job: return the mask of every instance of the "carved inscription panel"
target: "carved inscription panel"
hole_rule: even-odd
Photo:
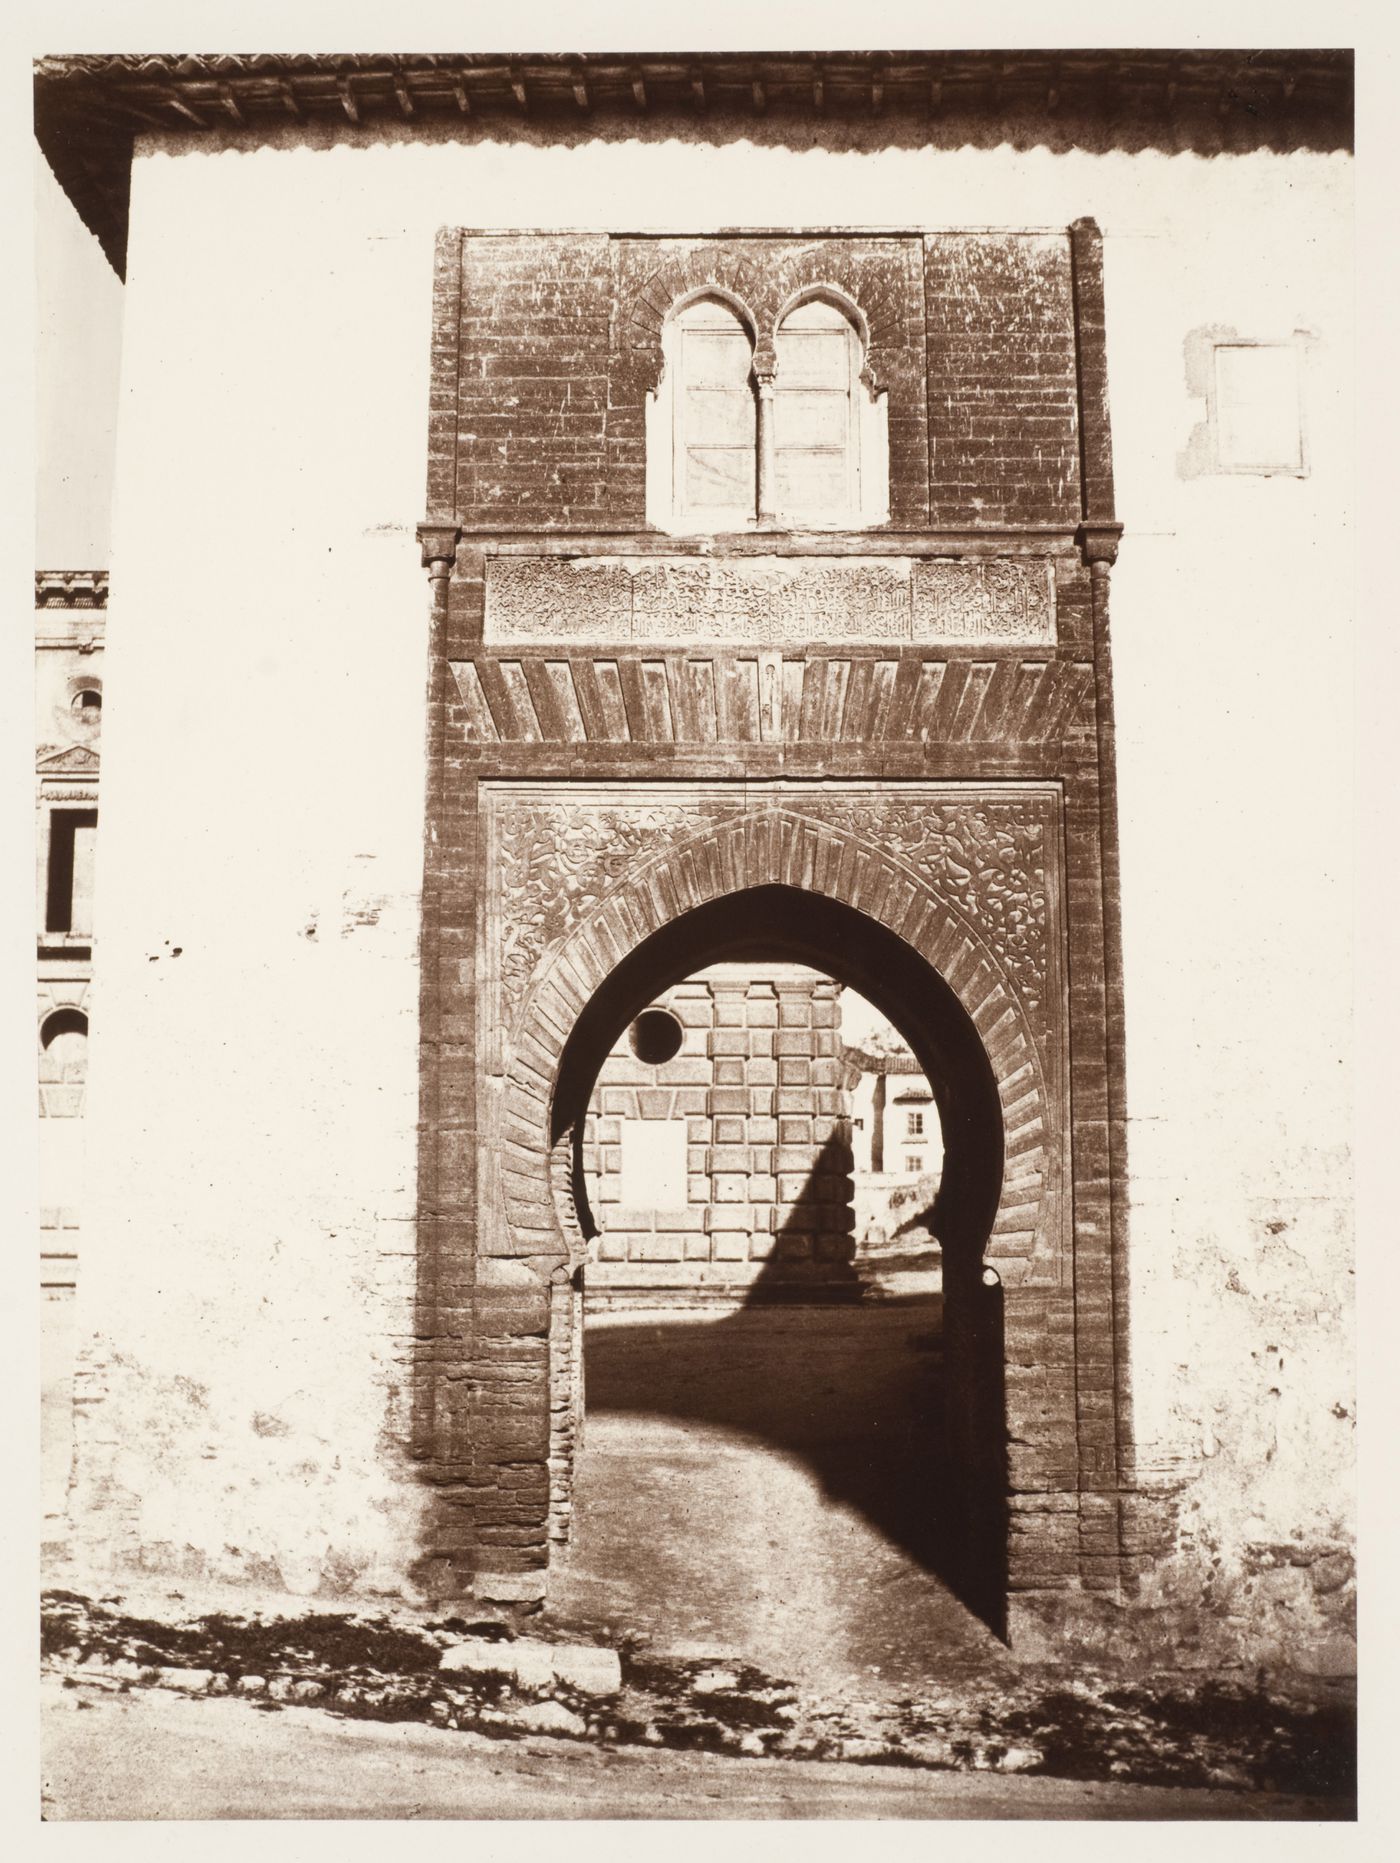
[[[566,558],[493,556],[487,565],[485,637],[488,642],[846,641],[978,643],[1041,646],[1055,643],[1053,576],[1048,558],[971,560],[897,557],[754,557],[716,561],[691,557],[590,557]]]

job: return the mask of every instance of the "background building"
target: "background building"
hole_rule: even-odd
[[[93,893],[102,711],[102,673],[107,577],[104,571],[40,573],[36,579],[35,651],[37,822],[37,1027],[39,1106],[40,1277],[43,1308],[43,1506],[46,1535],[62,1539],[70,1457],[73,1327],[85,1185],[85,1110],[93,949]]]
[[[586,1285],[592,1300],[687,1295],[702,1291],[743,1296],[758,1286],[855,1285],[850,1117],[839,1055],[839,985],[800,967],[735,966],[720,966],[678,984],[634,1019],[601,1068],[583,1132],[582,1162],[591,1210],[601,1231],[591,1249]]]

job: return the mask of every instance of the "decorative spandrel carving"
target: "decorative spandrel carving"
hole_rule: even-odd
[[[627,641],[803,642],[830,641],[1050,644],[1055,638],[1052,580],[1047,560],[970,562],[899,557],[760,557],[714,561],[695,557],[559,558],[502,556],[491,559],[487,567],[485,637],[488,642]]]
[[[823,818],[898,858],[981,930],[996,949],[1040,1034],[1047,984],[1047,912],[1046,838],[1050,811],[1043,798],[1022,798],[1012,802],[836,803],[822,810]]]
[[[652,791],[632,804],[618,797],[578,799],[540,798],[509,788],[492,797],[495,839],[493,916],[499,931],[502,1026],[511,1027],[530,983],[548,952],[619,884],[636,878],[649,861],[768,813],[795,819],[820,831],[833,829],[903,866],[979,931],[1003,961],[1039,1044],[1044,1038],[1049,965],[1047,850],[1054,802],[1045,791],[1027,791],[1003,798],[884,794],[869,789],[843,796],[828,789],[811,796],[792,789],[760,802],[728,799],[719,790],[664,801]]]
[[[600,807],[552,800],[497,808],[494,915],[500,932],[500,971],[505,1023],[509,1024],[545,951],[639,863],[675,837],[680,809],[664,807]]]

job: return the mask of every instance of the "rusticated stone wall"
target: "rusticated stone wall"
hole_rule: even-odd
[[[663,992],[653,1006],[674,1017],[685,1033],[675,1058],[649,1065],[624,1034],[607,1057],[590,1100],[581,1153],[592,1216],[600,1231],[591,1245],[586,1284],[593,1305],[606,1295],[742,1293],[760,1280],[794,1285],[854,1281],[850,1116],[839,1056],[839,986],[829,979],[755,966],[745,975],[700,977]],[[633,1197],[623,1144],[643,1147],[658,1131],[673,1138],[679,1164],[661,1202]]]

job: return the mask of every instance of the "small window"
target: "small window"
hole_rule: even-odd
[[[840,309],[823,299],[813,299],[796,307],[783,322],[776,339],[777,366],[774,403],[776,484],[775,503],[778,515],[800,521],[855,521],[860,502],[857,402],[861,361],[859,335]]]
[[[1305,471],[1301,410],[1300,348],[1294,343],[1216,343],[1214,351],[1213,407],[1218,467],[1224,471],[1300,475]]]
[[[683,1041],[683,1029],[676,1017],[664,1009],[648,1009],[636,1018],[628,1032],[630,1046],[636,1058],[648,1065],[661,1065],[673,1059],[680,1051]]]
[[[905,1162],[905,1168],[906,1172],[917,1174],[921,1172],[923,1163],[922,1157],[918,1155],[906,1155]]]
[[[96,809],[55,809],[51,812],[45,924],[47,932],[77,937],[92,936],[93,881],[97,816]]]
[[[46,1083],[80,1084],[85,1078],[87,1062],[88,1018],[84,1012],[74,1006],[57,1009],[45,1019],[40,1030],[40,1079]]]
[[[907,1137],[922,1137],[924,1130],[924,1120],[922,1112],[912,1111],[906,1114],[907,1123],[906,1132]]]
[[[92,726],[100,722],[102,707],[102,693],[97,687],[85,687],[77,692],[72,701],[71,710],[75,718],[84,725]]]

